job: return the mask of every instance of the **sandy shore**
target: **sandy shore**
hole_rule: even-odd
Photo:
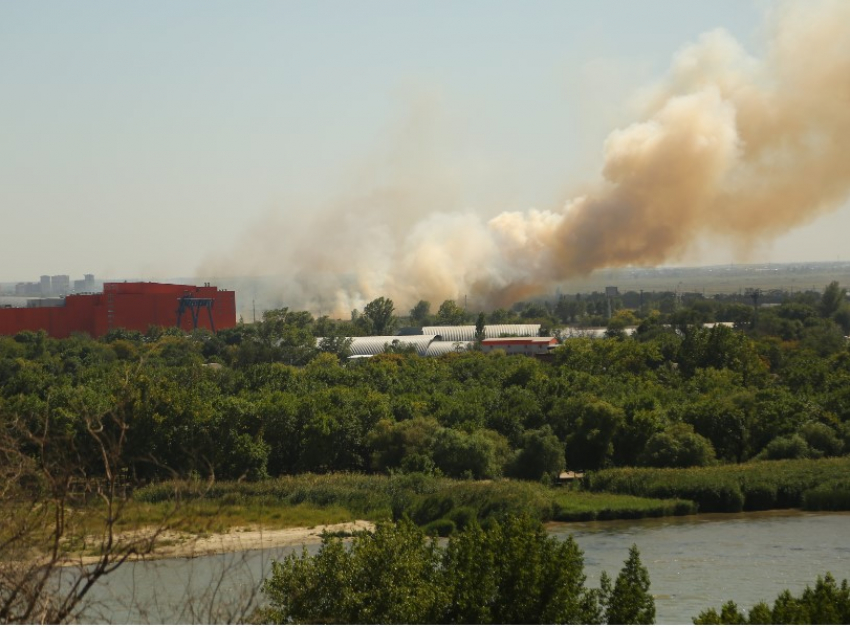
[[[245,528],[221,533],[214,533],[195,536],[190,534],[168,531],[158,534],[153,551],[130,557],[134,559],[190,558],[207,555],[319,543],[324,532],[351,532],[373,530],[374,524],[363,519],[351,522],[309,527],[297,527],[278,529]],[[124,545],[150,537],[155,532],[151,529],[140,529],[132,535],[123,535],[119,541]],[[65,560],[67,563],[84,564],[97,562],[99,558],[86,556],[81,558]]]

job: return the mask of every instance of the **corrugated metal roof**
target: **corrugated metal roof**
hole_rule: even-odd
[[[500,338],[488,338],[483,341],[482,344],[490,346],[509,345],[543,345],[556,344],[558,343],[557,338],[553,337],[502,337]]]
[[[442,341],[434,340],[429,345],[425,354],[428,357],[434,357],[445,354],[455,352],[463,352],[471,349],[473,342],[465,341]]]
[[[565,327],[554,330],[561,339],[580,338],[602,338],[606,337],[607,327]],[[630,326],[623,328],[623,332],[627,335],[631,335],[635,333],[637,327]]]
[[[475,341],[475,325],[460,325],[458,326],[435,326],[423,327],[423,333],[437,335],[444,341]],[[497,338],[504,335],[513,336],[538,336],[540,331],[540,324],[503,324],[501,325],[485,325],[485,338]]]
[[[385,352],[386,345],[411,345],[415,347],[417,352],[420,356],[424,356],[430,343],[435,339],[435,335],[421,335],[419,336],[376,336],[354,337],[350,338],[352,341],[350,349],[352,357],[366,357],[376,355]],[[318,345],[322,338],[317,338],[317,345]]]

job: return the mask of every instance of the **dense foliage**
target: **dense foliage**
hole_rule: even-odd
[[[588,487],[595,491],[617,493],[654,498],[675,498],[691,500],[698,504],[700,512],[733,512],[793,508],[813,510],[847,510],[850,485],[846,479],[850,474],[850,457],[819,460],[804,459],[777,461],[763,461],[685,469],[650,469],[628,468],[610,469],[595,473],[588,478]]]
[[[502,524],[493,523],[485,529],[475,524],[452,537],[443,545],[430,541],[410,521],[380,525],[373,534],[355,537],[347,549],[338,538],[325,538],[317,555],[291,555],[273,565],[273,572],[263,588],[271,603],[261,617],[272,623],[351,624],[597,624],[603,621],[620,624],[654,624],[655,611],[646,569],[641,565],[637,549],[633,547],[625,566],[613,586],[605,575],[600,590],[586,588],[582,553],[571,537],[562,542],[547,535],[539,522],[527,517],[508,517]]]
[[[500,519],[507,515],[527,514],[541,521],[584,521],[600,519],[625,519],[696,513],[696,507],[691,501],[672,499],[652,499],[626,495],[598,494],[550,487],[537,482],[504,481],[490,482],[451,479],[416,473],[387,475],[377,474],[313,474],[308,473],[252,482],[217,481],[211,484],[205,481],[179,481],[161,482],[136,490],[133,497],[137,503],[202,502],[237,506],[259,511],[286,506],[303,505],[341,510],[348,513],[348,517],[375,520],[410,518],[430,533],[441,534],[464,528],[475,520],[485,525],[490,518]]]
[[[550,482],[563,469],[594,471],[621,467],[696,468],[758,460],[808,460],[844,456],[850,442],[850,356],[842,333],[848,307],[834,284],[821,294],[788,295],[776,305],[745,317],[740,301],[699,299],[666,313],[643,308],[615,311],[608,338],[569,337],[548,360],[473,351],[429,359],[403,352],[350,362],[342,332],[386,332],[407,321],[429,321],[429,303],[420,303],[404,322],[395,316],[392,301],[377,298],[350,322],[343,323],[283,309],[266,312],[261,323],[240,325],[214,335],[201,330],[191,335],[153,328],[146,334],[116,330],[99,340],[78,336],[59,341],[31,331],[0,339],[0,414],[5,437],[18,437],[26,450],[26,433],[50,434],[48,446],[32,448],[31,455],[51,457],[85,449],[86,424],[100,424],[105,435],[122,442],[122,463],[127,481],[138,484],[177,477],[256,480],[304,472],[421,473],[471,479],[517,478]],[[806,496],[807,503],[835,507],[849,491],[840,482]],[[786,499],[767,485],[762,502],[798,506],[801,495]],[[739,487],[717,499],[732,499],[726,509],[751,508]],[[438,310],[437,321],[451,321],[460,307],[448,301]],[[634,336],[626,337],[616,325],[627,319],[640,323]],[[704,327],[702,322],[733,317],[738,327]],[[559,301],[562,319],[588,320],[586,313],[570,315],[565,301]],[[487,321],[533,318],[492,311]]]
[[[846,579],[839,586],[830,573],[823,577],[818,578],[814,588],[808,586],[797,598],[787,590],[779,595],[772,606],[763,602],[757,604],[748,611],[741,611],[735,602],[730,601],[723,605],[719,613],[714,609],[704,611],[693,621],[697,624],[804,625],[809,624],[842,625],[850,624],[850,588]]]

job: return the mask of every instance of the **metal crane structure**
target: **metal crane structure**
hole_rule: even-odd
[[[178,308],[176,312],[176,326],[180,329],[183,314],[188,310],[191,314],[194,331],[198,328],[198,321],[201,308],[206,308],[208,314],[210,326],[213,333],[216,333],[212,310],[215,299],[211,298],[194,297],[186,293],[178,299]]]

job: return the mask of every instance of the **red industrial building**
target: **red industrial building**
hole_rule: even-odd
[[[498,349],[504,350],[508,354],[521,354],[529,356],[535,356],[548,355],[559,343],[556,337],[509,337],[505,338],[492,338],[481,340],[481,351],[486,353]]]
[[[220,290],[208,284],[200,286],[139,282],[105,283],[103,293],[66,296],[61,305],[19,308],[0,308],[0,335],[12,335],[25,330],[45,330],[51,337],[64,338],[75,332],[87,333],[93,337],[100,337],[110,330],[120,328],[145,332],[150,325],[169,327],[178,326],[187,332],[197,328],[216,330],[230,328],[236,325],[235,291]]]

